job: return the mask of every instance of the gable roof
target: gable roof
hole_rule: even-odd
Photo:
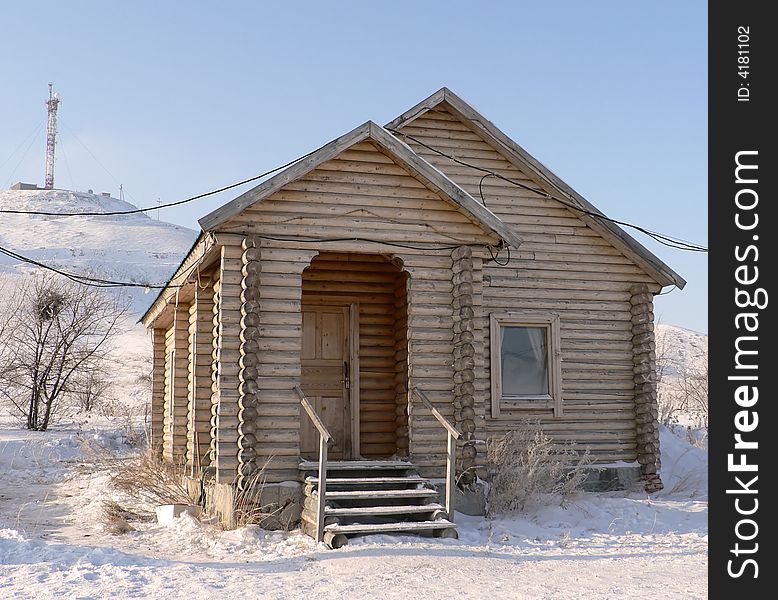
[[[369,141],[376,145],[379,149],[436,193],[449,199],[457,208],[485,230],[495,235],[517,249],[523,240],[498,217],[444,174],[413,151],[408,145],[374,122],[368,121],[350,132],[332,141],[286,169],[200,219],[199,223],[204,231],[212,231],[249,207],[263,201],[286,185],[304,176],[323,163],[334,158],[347,149],[360,142]]]
[[[570,203],[586,211],[604,216],[603,213],[510,138],[475,109],[447,88],[443,87],[386,125],[386,129],[391,131],[400,129],[428,111],[440,106],[444,107],[470,127],[488,144],[515,166],[526,173],[535,183],[544,188],[560,194]],[[615,223],[582,213],[576,215],[604,238],[643,268],[662,285],[675,285],[679,288],[684,288],[686,281],[659,258]]]

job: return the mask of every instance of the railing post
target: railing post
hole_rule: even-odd
[[[447,455],[446,474],[445,507],[449,521],[454,522],[454,499],[456,467],[456,440],[452,434],[448,431],[447,442]]]
[[[325,508],[326,496],[326,485],[327,463],[328,443],[324,435],[319,434],[319,470],[318,493],[317,516],[317,522],[316,526],[317,530],[317,542],[323,541],[324,533]]]
[[[454,519],[454,497],[456,481],[456,441],[462,435],[456,429],[435,407],[423,391],[417,387],[413,387],[412,391],[431,412],[440,424],[447,432],[446,486],[445,493],[445,508],[449,519],[452,523]]]

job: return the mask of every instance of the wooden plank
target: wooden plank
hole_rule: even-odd
[[[334,524],[325,526],[325,531],[332,533],[337,533],[350,535],[364,533],[408,532],[420,532],[445,529],[455,529],[454,523],[449,520],[442,519],[433,521],[421,521],[369,524],[350,524],[346,525]]]
[[[479,113],[450,90],[444,88],[435,95],[437,106],[444,107],[458,117],[491,146],[521,171],[525,172],[540,186],[552,193],[557,193],[586,210],[596,213],[600,212],[595,207],[517,144]],[[638,262],[663,285],[674,284],[681,288],[685,285],[685,281],[664,263],[620,228],[611,222],[582,214],[580,218],[599,233],[610,240],[613,244]],[[412,117],[402,117],[411,114],[409,110],[386,126],[397,130],[412,122]],[[419,113],[430,114],[427,110],[431,107],[428,99],[425,104],[418,105],[412,109]]]

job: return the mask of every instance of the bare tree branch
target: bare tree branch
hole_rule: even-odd
[[[97,289],[83,286],[51,274],[36,274],[20,285],[9,304],[12,308],[0,321],[0,330],[8,341],[0,355],[0,391],[17,415],[22,418],[29,429],[46,430],[59,407],[67,401],[77,401],[81,386],[90,384],[84,374],[99,372],[104,368],[110,343],[121,332],[120,323],[126,312],[126,307],[119,298],[108,295]]]

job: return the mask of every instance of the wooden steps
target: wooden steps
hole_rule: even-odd
[[[357,500],[366,499],[423,498],[433,498],[438,496],[438,492],[434,489],[423,489],[379,490],[360,490],[338,491],[327,491],[326,496],[327,500],[335,500],[352,499]]]
[[[426,482],[424,478],[415,475],[404,477],[360,477],[351,478],[327,477],[327,484],[328,489],[332,486],[346,486],[369,485],[398,484],[398,483],[415,484],[420,484]],[[304,480],[306,484],[318,484],[318,477],[308,477]]]
[[[351,516],[396,515],[420,513],[431,513],[444,510],[443,506],[436,503],[431,504],[417,505],[379,506],[357,507],[342,507],[338,508],[330,507],[325,508],[325,516]]]
[[[327,468],[323,531],[324,542],[334,549],[346,544],[350,536],[386,533],[397,533],[457,537],[455,526],[449,519],[444,507],[437,502],[439,494],[426,478],[420,477],[413,464],[407,461],[390,460],[329,461]],[[315,472],[305,476],[304,492],[306,496],[302,513],[302,529],[311,536],[316,537],[319,480],[318,475],[318,463],[304,460],[299,467],[303,473]]]
[[[341,533],[345,535],[352,534],[378,533],[397,532],[408,532],[421,533],[437,530],[453,529],[454,524],[447,520],[443,519],[434,521],[406,522],[375,524],[354,524],[346,525],[332,524],[325,526],[325,531],[335,533]]]
[[[407,461],[391,460],[382,461],[376,460],[355,460],[353,461],[329,461],[327,465],[328,472],[332,471],[375,470],[383,470],[414,469],[413,464]],[[318,462],[312,461],[302,461],[298,468],[304,471],[311,470],[318,471]]]

